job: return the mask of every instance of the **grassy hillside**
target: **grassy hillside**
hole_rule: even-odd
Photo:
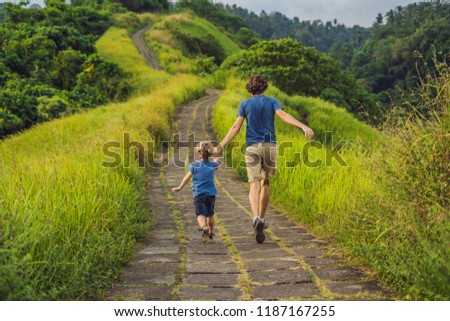
[[[138,51],[137,51],[127,30],[115,27],[110,27],[105,33],[96,43],[96,47],[100,55],[116,62],[123,70],[132,74],[132,84],[136,95],[147,93],[153,89],[156,85],[169,80],[169,76],[167,73],[149,68]]]
[[[284,142],[284,156],[279,162],[278,178],[275,179],[274,192],[290,190],[297,194],[298,201],[292,206],[299,206],[299,212],[311,213],[311,221],[315,220],[313,212],[333,212],[337,208],[347,207],[352,194],[360,192],[360,186],[352,186],[352,182],[360,180],[359,169],[352,166],[364,152],[364,146],[379,140],[381,133],[360,122],[342,109],[336,107],[319,99],[296,96],[290,97],[271,86],[267,94],[277,97],[285,110],[298,119],[302,119],[303,113],[308,113],[308,123],[315,131],[316,136],[323,143],[333,136],[333,145],[327,146],[320,144],[312,146],[309,150],[309,162],[322,161],[322,165],[313,167],[297,166],[289,169],[289,163],[303,160],[303,151],[307,143],[302,132],[276,119],[277,137],[278,141]],[[240,102],[250,96],[245,91],[245,83],[241,81],[231,80],[215,108],[213,119],[216,132],[219,137],[224,137],[235,119]],[[327,161],[327,154],[330,158],[329,148],[340,147],[339,141],[343,141],[339,153],[346,164],[340,165],[335,161]],[[234,161],[242,177],[245,178],[245,166],[241,151],[234,149]],[[243,128],[237,140],[241,147],[245,140],[245,128]],[[276,199],[292,200],[292,194],[279,194]],[[292,178],[288,182],[280,178],[284,176]],[[335,193],[336,184],[344,184]],[[304,203],[303,198],[310,199]],[[341,199],[341,203],[334,201]],[[297,171],[293,176],[292,171]],[[305,189],[309,192],[305,195]],[[298,156],[293,155],[300,152]],[[329,197],[333,192],[333,197]]]
[[[144,204],[145,171],[133,157],[134,153],[120,148],[111,149],[120,155],[121,165],[115,168],[102,167],[103,162],[111,160],[102,153],[106,143],[116,142],[124,146],[124,133],[129,133],[131,141],[145,142],[167,137],[170,127],[170,120],[177,107],[184,101],[199,97],[205,90],[198,78],[188,75],[173,77],[157,72],[146,66],[128,39],[124,30],[112,28],[99,40],[99,51],[118,61],[132,73],[138,92],[144,93],[151,87],[151,92],[124,103],[108,105],[83,113],[37,126],[23,134],[0,142],[0,245],[0,299],[49,300],[94,299],[101,296],[101,289],[109,285],[133,252],[133,243],[144,233],[151,222]]]
[[[278,98],[288,112],[300,119],[305,111],[308,115],[308,122],[323,143],[325,131],[333,131],[334,143],[324,147],[319,144],[310,145],[306,142],[301,131],[280,123],[276,123],[278,145],[281,151],[278,159],[277,174],[271,182],[272,200],[284,209],[295,219],[309,226],[314,233],[327,239],[346,251],[352,258],[370,267],[402,298],[418,300],[429,299],[446,300],[450,298],[448,262],[450,258],[448,223],[450,219],[448,208],[449,201],[448,174],[449,141],[448,136],[448,70],[443,74],[442,83],[431,83],[421,94],[427,96],[431,88],[441,88],[441,95],[436,99],[427,101],[427,108],[431,108],[442,115],[430,120],[409,120],[407,126],[383,134],[357,121],[345,111],[320,100],[295,96],[289,97],[272,87],[267,93]],[[245,91],[245,83],[233,80],[229,83],[223,95],[215,107],[213,118],[214,127],[219,138],[223,138],[235,120],[239,103],[249,96]],[[244,180],[246,175],[242,150],[233,149],[233,166]],[[336,151],[343,163],[331,158],[332,151],[335,145],[340,146]],[[241,147],[245,143],[244,128],[236,139]],[[344,147],[337,144],[340,139],[349,141]]]
[[[196,72],[199,66],[200,61],[209,57],[218,64],[228,56],[239,51],[239,47],[232,40],[222,33],[212,23],[187,12],[165,16],[161,16],[159,22],[155,23],[153,27],[147,32],[147,40],[151,47],[157,55],[160,62],[168,72],[173,73],[181,72],[183,73]]]
[[[212,73],[225,57],[240,50],[237,45],[210,23],[189,13],[138,16],[129,14],[115,17],[116,27],[110,28],[96,43],[99,54],[118,63],[130,76],[135,95],[127,102],[107,105],[76,115],[36,126],[24,133],[0,142],[0,299],[20,300],[101,299],[103,289],[111,284],[133,252],[133,245],[152,223],[145,205],[145,167],[134,158],[134,150],[123,149],[126,133],[132,141],[146,142],[168,138],[173,114],[181,104],[204,94],[206,82],[191,74]],[[281,150],[276,175],[272,182],[272,200],[298,221],[308,225],[314,233],[331,241],[357,261],[370,267],[404,299],[449,299],[450,251],[448,163],[449,155],[449,83],[448,66],[444,66],[439,83],[433,83],[420,94],[440,92],[436,100],[426,102],[425,108],[433,111],[433,119],[409,119],[405,125],[381,132],[361,123],[344,110],[316,98],[289,96],[271,86],[266,94],[277,97],[287,111],[313,128],[316,134],[316,143],[306,141],[302,132],[277,120],[277,136]],[[213,113],[213,125],[219,139],[225,136],[236,117],[238,104],[249,96],[242,81],[231,78]],[[148,67],[128,36],[150,20],[154,24],[145,37],[167,72],[156,71]],[[244,180],[246,173],[242,149],[236,148],[226,154]],[[118,154],[123,163],[111,169],[102,165],[112,160],[103,153],[111,141],[116,147],[107,149]],[[245,138],[244,128],[235,140],[242,148]],[[226,75],[219,71],[216,80]]]

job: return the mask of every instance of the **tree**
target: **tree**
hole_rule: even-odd
[[[260,74],[279,88],[289,94],[297,94],[320,97],[333,102],[347,109],[362,119],[368,120],[367,113],[374,119],[378,116],[374,99],[361,85],[357,84],[354,78],[348,74],[340,70],[338,63],[328,56],[320,53],[316,49],[305,47],[293,38],[268,41],[263,41],[226,59],[221,67],[224,71],[233,70],[244,78],[254,74]]]
[[[46,0],[47,6],[41,10],[32,10],[24,8],[22,4],[4,4],[6,20],[0,23],[0,137],[25,129],[40,121],[46,121],[77,110],[83,107],[93,107],[110,101],[123,100],[130,94],[131,88],[126,75],[117,65],[102,60],[95,55],[95,41],[110,25],[110,13],[104,10],[109,4],[109,0],[76,0],[73,5],[68,5],[62,0]],[[88,69],[92,65],[96,70]],[[92,7],[85,5],[92,3]]]
[[[82,66],[86,58],[78,51],[70,49],[68,50],[61,51],[54,57],[55,64],[57,67],[53,73],[54,83],[56,87],[65,90],[72,90],[76,83],[76,77],[82,70]]]
[[[130,95],[131,91],[131,86],[126,79],[128,75],[124,73],[116,63],[108,61],[96,54],[92,54],[88,58],[82,66],[83,70],[77,77],[76,85],[74,89],[69,95],[70,98],[80,101],[82,107],[94,107],[105,103],[109,101],[122,101]]]
[[[376,21],[374,25],[374,27],[378,27],[382,25],[383,23],[383,15],[380,13],[379,12],[376,18]]]
[[[111,1],[119,3],[129,10],[134,11],[140,12],[145,11],[161,11],[168,10],[169,8],[169,1],[167,0],[113,0]]]

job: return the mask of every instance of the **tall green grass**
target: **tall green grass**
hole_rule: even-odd
[[[295,153],[302,154],[307,143],[301,131],[276,121],[278,146],[285,142],[293,142],[293,147],[284,149],[284,156],[279,156],[276,175],[271,182],[271,200],[283,208],[295,219],[309,226],[313,232],[329,240],[348,253],[356,260],[372,268],[402,299],[450,299],[449,264],[449,214],[448,163],[449,155],[448,114],[427,125],[415,122],[410,126],[401,129],[402,135],[388,131],[382,133],[359,122],[344,111],[320,100],[302,97],[289,97],[272,87],[267,93],[278,98],[286,110],[301,120],[304,113],[319,140],[324,140],[326,131],[332,131],[336,142],[341,139],[350,141],[337,152],[345,162],[345,167],[334,160],[327,165],[327,158],[334,145],[309,149],[309,160],[323,162],[315,167],[302,162],[292,166],[287,165],[296,158]],[[219,138],[224,137],[235,119],[240,101],[248,97],[243,82],[232,80],[215,107],[213,115],[213,126]],[[235,166],[241,177],[245,179],[245,166],[242,152],[235,148],[232,153]],[[244,128],[235,140],[243,144],[245,140]]]
[[[146,41],[155,53],[157,56],[159,62],[169,74],[186,73],[192,73],[195,68],[195,60],[185,57],[176,41],[169,31],[162,29],[151,28],[146,34],[145,37]]]
[[[133,43],[128,31],[125,29],[114,27],[109,28],[97,42],[96,47],[99,54],[118,63],[123,70],[131,74],[131,82],[135,92],[135,95],[145,94],[153,90],[155,86],[163,82],[168,82],[170,78],[168,74],[162,71],[156,70],[148,66]]]
[[[204,34],[208,34],[212,35],[216,39],[217,39],[221,46],[224,50],[227,56],[231,55],[240,51],[240,47],[223,33],[217,29],[214,25],[207,20],[203,19],[199,17],[195,17],[192,21],[192,23],[183,25],[183,28],[195,36],[200,37],[204,35]]]
[[[144,234],[149,224],[150,220],[145,204],[146,196],[144,194],[145,180],[144,169],[132,160],[129,168],[120,166],[116,169],[102,167],[102,162],[108,160],[102,152],[103,145],[112,140],[123,144],[116,150],[124,160],[123,133],[129,133],[132,140],[144,142],[166,135],[169,131],[171,115],[182,102],[200,96],[204,90],[202,84],[193,76],[172,77],[170,87],[164,85],[157,87],[153,93],[119,104],[104,106],[88,112],[37,126],[23,134],[0,143],[0,245],[0,298],[11,300],[43,300],[90,299],[99,298],[102,289],[109,285],[133,252],[135,240]]]
[[[188,37],[195,38],[202,38],[209,36],[216,40],[226,56],[236,53],[240,50],[239,46],[207,20],[200,18],[189,12],[184,12],[165,16],[160,16],[159,19],[148,32],[146,35],[147,42],[156,54],[161,65],[171,74],[182,73],[195,73],[199,68],[198,64],[200,59],[204,61],[205,57],[192,57],[189,52],[183,55],[184,46],[176,36],[174,36],[174,31],[180,31]],[[185,57],[189,54],[191,57]]]
[[[450,300],[450,129],[450,70],[444,59],[443,63],[435,60],[436,72],[422,79],[421,87],[413,93],[419,99],[410,106],[413,111],[408,118],[387,124],[385,131],[389,139],[389,144],[384,144],[373,153],[371,170],[378,188],[377,192],[361,201],[361,211],[370,213],[372,218],[371,230],[376,237],[363,235],[353,243],[352,251],[357,255],[363,256],[368,263],[380,271],[381,276],[408,299]]]
[[[173,77],[148,67],[133,45],[125,29],[110,28],[97,43],[99,53],[117,62],[130,73],[137,93],[144,94],[124,103],[108,105],[63,119],[39,125],[24,133],[0,142],[0,298],[8,300],[57,300],[94,299],[102,297],[102,290],[110,285],[134,250],[134,244],[145,232],[151,222],[146,206],[145,181],[145,170],[131,157],[130,167],[107,168],[102,166],[102,161],[110,161],[101,151],[106,142],[118,142],[122,146],[116,150],[124,161],[125,155],[134,151],[123,151],[124,132],[129,134],[132,141],[146,142],[165,138],[169,135],[172,117],[177,107],[185,101],[196,98],[204,93],[204,84],[198,78],[188,75]]]

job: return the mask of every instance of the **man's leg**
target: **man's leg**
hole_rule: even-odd
[[[253,221],[253,225],[255,229],[256,235],[256,241],[259,243],[263,243],[265,239],[264,228],[264,222],[260,219],[259,215],[260,195],[260,181],[250,182],[250,191],[249,195],[250,203],[253,215],[254,216]]]
[[[251,208],[252,213],[254,218],[259,216],[259,200],[260,186],[260,182],[258,181],[254,181],[249,183],[250,185],[249,200]]]
[[[261,181],[261,190],[259,202],[259,217],[264,219],[270,196],[270,186],[269,179],[264,179],[262,180]]]
[[[275,174],[276,168],[276,162],[278,153],[276,144],[270,143],[264,143],[264,151],[262,165],[262,172],[264,173],[264,177],[261,181],[261,190],[259,208],[259,215],[261,219],[265,222],[264,218],[265,216],[269,201],[270,195],[270,178]]]

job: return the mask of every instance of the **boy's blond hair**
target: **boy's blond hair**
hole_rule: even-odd
[[[213,155],[214,148],[213,144],[209,141],[201,141],[195,149],[196,153],[200,155],[203,160],[206,160]]]

